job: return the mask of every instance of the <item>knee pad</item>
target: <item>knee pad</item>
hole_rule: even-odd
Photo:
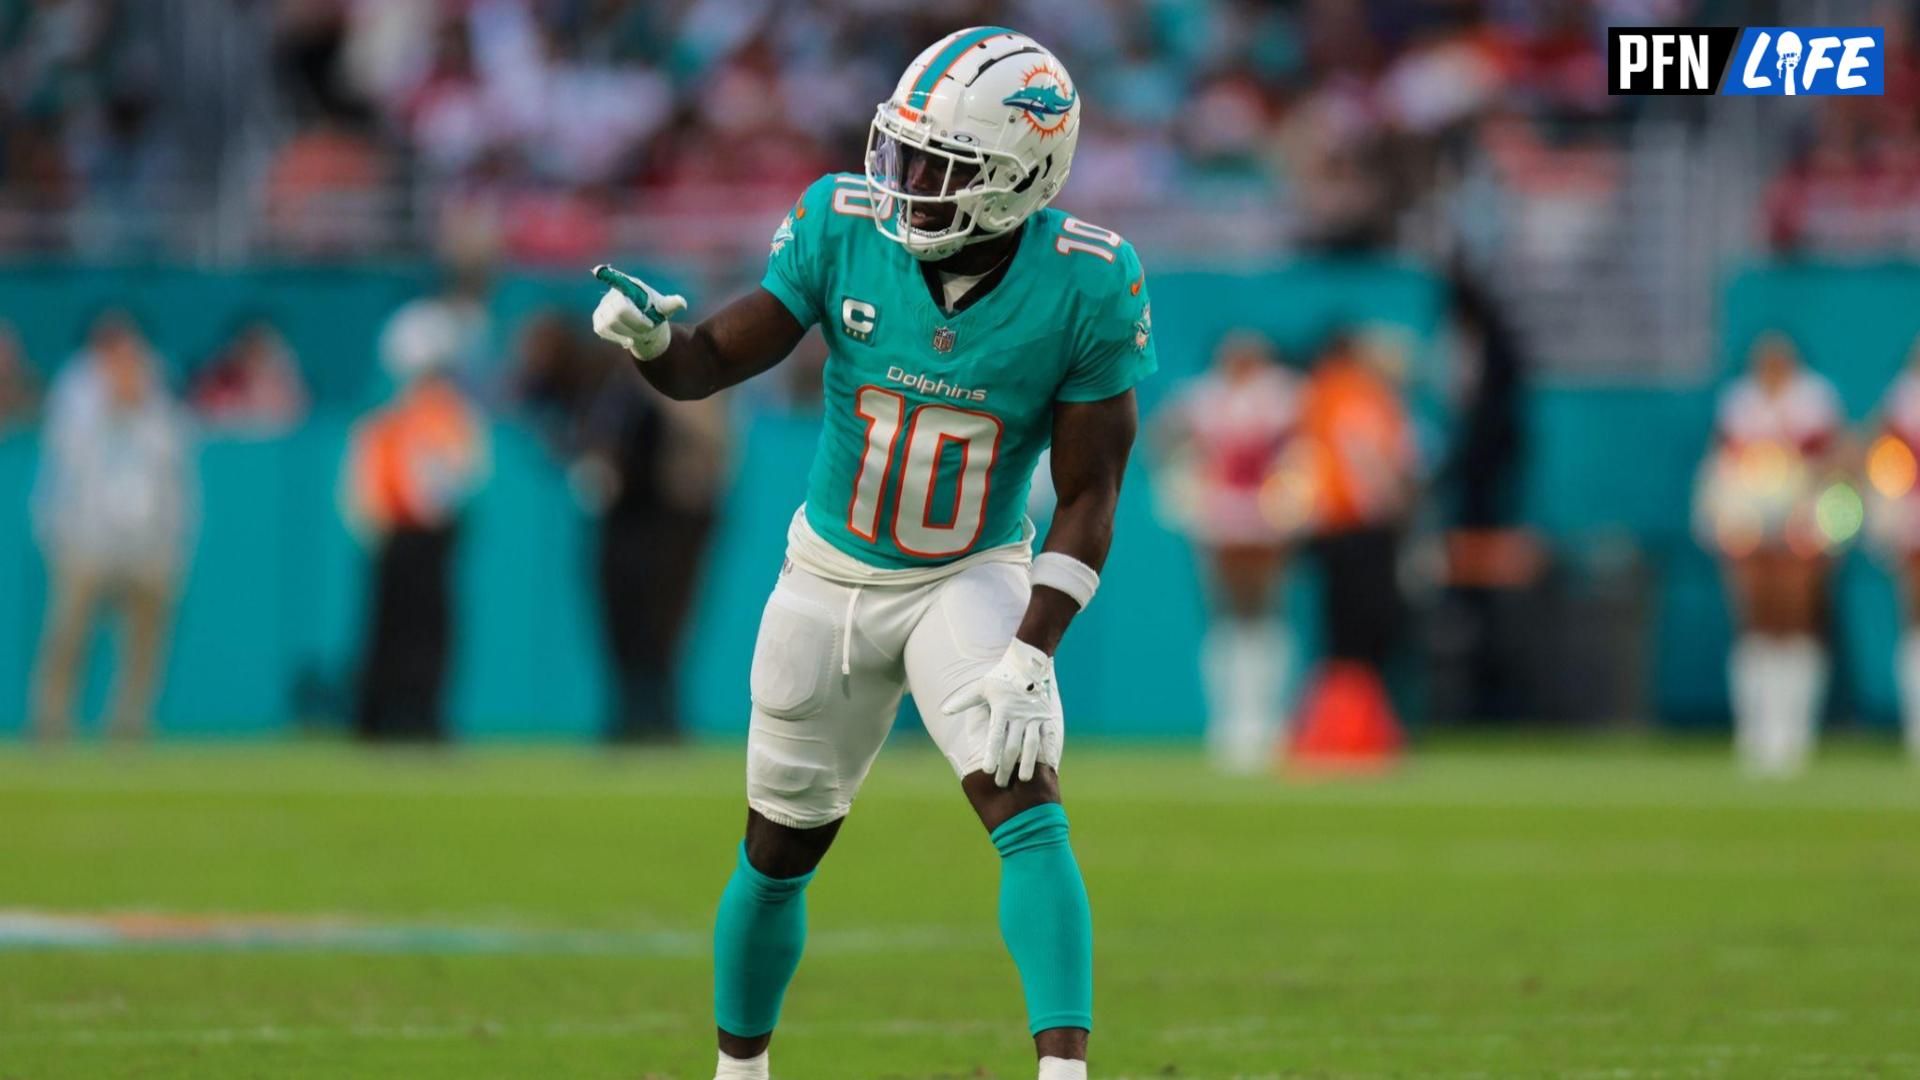
[[[768,600],[760,625],[750,673],[750,696],[754,706],[747,762],[748,804],[768,819],[795,828],[813,828],[844,816],[847,810],[830,757],[821,756],[819,745],[787,735],[781,727],[820,715],[828,695],[831,668],[837,646],[837,626],[831,612],[782,586]]]
[[[749,743],[747,759],[747,794],[750,807],[776,823],[794,828],[815,828],[846,816],[851,804],[842,794],[835,772],[828,765],[803,761],[782,754],[778,748],[760,744],[771,740],[757,739]]]

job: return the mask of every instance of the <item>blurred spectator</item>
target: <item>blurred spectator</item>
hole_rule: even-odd
[[[1920,764],[1920,337],[1909,346],[1907,363],[1885,392],[1879,410],[1877,436],[1865,456],[1865,486],[1869,499],[1868,530],[1881,554],[1893,566],[1899,585],[1904,630],[1895,654],[1894,668],[1906,748],[1916,764]]]
[[[326,115],[306,127],[280,148],[270,168],[266,189],[267,226],[278,245],[308,256],[341,255],[377,249],[387,238],[387,223],[381,212],[389,200],[384,189],[386,167],[379,149],[358,121],[348,116]]]
[[[352,0],[280,0],[275,11],[273,64],[288,103],[299,116],[346,115],[360,111],[365,104],[353,91],[342,71]],[[424,5],[387,5],[397,7],[420,7]]]
[[[463,16],[449,13],[443,16],[434,32],[431,60],[398,103],[398,119],[408,139],[430,172],[446,176],[481,161],[489,149],[504,135],[503,120],[490,101],[474,58],[473,44]]]
[[[1375,531],[1397,531],[1409,518],[1416,489],[1418,460],[1410,419],[1400,395],[1399,380],[1404,374],[1403,359],[1383,337],[1359,337],[1343,333],[1335,336],[1323,349],[1307,380],[1303,406],[1303,433],[1314,447],[1317,533],[1323,538]]]
[[[518,107],[514,133],[526,156],[543,178],[566,185],[600,184],[634,171],[636,155],[644,140],[663,128],[672,107],[672,86],[664,74],[630,63],[610,64],[603,58],[582,55],[591,42],[561,26],[533,27],[529,18],[527,45],[518,78],[501,81]]]
[[[398,385],[391,400],[354,426],[343,481],[346,518],[374,550],[355,729],[363,739],[437,741],[445,738],[443,696],[453,635],[452,567],[462,508],[484,480],[488,458],[485,422],[452,378],[466,331],[461,315],[441,299],[420,299],[393,315],[381,336],[382,363]]]
[[[170,151],[154,118],[169,86],[163,86],[155,6],[96,0],[17,0],[0,6],[0,207],[24,211],[0,237],[38,248],[70,245],[84,251],[142,250],[157,224],[149,209],[165,179]]]
[[[625,355],[584,339],[570,318],[551,312],[532,320],[524,334],[516,394],[542,418],[556,451],[567,461],[570,486],[598,523],[597,580],[615,697],[606,735],[612,741],[662,741],[677,738],[680,731],[677,688],[678,655],[714,522],[717,499],[727,476],[726,406],[722,401],[668,402],[637,376]]]
[[[1185,386],[1154,421],[1155,448],[1168,465],[1157,487],[1163,502],[1176,497],[1175,523],[1203,550],[1209,573],[1210,626],[1201,648],[1208,703],[1207,744],[1217,768],[1248,773],[1269,766],[1284,722],[1285,680],[1292,663],[1292,637],[1275,607],[1288,553],[1305,521],[1304,478],[1288,453],[1299,422],[1300,379],[1279,363],[1269,342],[1258,334],[1242,330],[1225,338],[1215,351],[1212,370]]]
[[[1458,379],[1456,414],[1461,418],[1439,481],[1449,500],[1442,581],[1446,587],[1435,606],[1433,624],[1445,628],[1435,633],[1460,676],[1459,714],[1485,720],[1538,721],[1546,711],[1528,691],[1539,656],[1516,645],[1542,640],[1536,630],[1515,628],[1531,613],[1516,613],[1516,598],[1539,581],[1547,569],[1544,550],[1537,536],[1521,522],[1526,441],[1525,360],[1519,335],[1495,293],[1461,261],[1449,269],[1449,309],[1453,367]]]
[[[1384,158],[1388,150],[1385,131],[1378,126],[1370,103],[1357,98],[1360,88],[1349,85],[1331,85],[1316,92],[1291,111],[1280,132],[1280,144],[1293,179],[1302,239],[1315,246],[1345,251],[1379,246],[1391,240],[1396,212]]]
[[[1523,420],[1526,367],[1518,334],[1490,288],[1463,266],[1455,265],[1449,273],[1451,327],[1457,349],[1457,369],[1462,380],[1461,425],[1447,470],[1457,489],[1456,523],[1465,529],[1486,529],[1512,525],[1519,515],[1525,444]]]
[[[297,364],[283,339],[270,323],[262,319],[246,322],[195,375],[189,393],[190,404],[205,426],[236,429],[258,434],[283,432],[298,423],[306,413],[308,398]]]
[[[482,236],[499,248],[502,255],[518,264],[574,268],[588,263],[605,250],[610,211],[605,192],[597,188],[529,187],[511,159],[500,155],[490,167],[468,178],[458,192],[450,192],[442,208],[442,231]]]
[[[1843,454],[1845,419],[1838,394],[1827,380],[1806,368],[1790,339],[1772,332],[1754,342],[1747,372],[1727,386],[1719,399],[1714,442],[1702,466],[1696,496],[1696,523],[1703,545],[1722,556],[1738,635],[1727,663],[1737,752],[1742,765],[1758,775],[1779,776],[1799,772],[1813,746],[1830,668],[1826,647],[1827,583],[1838,538],[1829,536],[1814,509],[1823,487],[1837,473]]]
[[[1817,256],[1920,250],[1920,55],[1914,49],[1912,5],[1880,6],[1873,13],[1886,30],[1883,96],[1819,98],[1786,165],[1769,186],[1763,204],[1765,236],[1777,250]]]
[[[123,314],[111,313],[95,322],[87,346],[66,365],[51,391],[34,502],[36,530],[51,572],[51,590],[36,679],[33,726],[40,738],[65,738],[71,727],[75,683],[98,617],[111,610],[125,623],[108,731],[118,739],[147,733],[178,576],[189,547],[194,500],[188,429],[160,382],[157,364],[137,326]]]
[[[1398,739],[1383,677],[1406,629],[1408,613],[1399,578],[1401,541],[1410,521],[1419,468],[1410,418],[1399,393],[1400,358],[1382,343],[1341,333],[1326,344],[1308,379],[1302,407],[1302,437],[1310,449],[1316,535],[1312,545],[1325,579],[1323,605],[1327,659],[1308,692],[1294,751],[1301,756],[1337,758],[1362,748],[1342,743],[1355,730],[1369,731],[1369,740]],[[1375,751],[1386,748],[1371,741],[1364,749]]]
[[[1877,115],[1858,108],[1835,107],[1823,101],[1823,120],[1814,129],[1811,142],[1773,182],[1766,195],[1767,235],[1776,248],[1806,254],[1834,254],[1852,251],[1913,250],[1920,246],[1920,141],[1907,118],[1891,129],[1880,128]]]
[[[40,391],[37,379],[12,324],[0,321],[0,433],[31,420],[38,410]]]

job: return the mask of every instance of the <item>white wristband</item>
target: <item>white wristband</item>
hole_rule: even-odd
[[[1036,587],[1045,586],[1059,591],[1071,597],[1083,610],[1089,604],[1099,586],[1099,573],[1092,568],[1074,557],[1060,552],[1046,551],[1035,557],[1031,567],[1031,584]]]

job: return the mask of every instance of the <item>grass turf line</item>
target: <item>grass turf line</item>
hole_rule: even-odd
[[[1583,743],[1441,747],[1386,780],[1302,785],[1214,778],[1186,751],[1073,747],[1063,780],[1093,901],[1099,952],[1095,1073],[1104,1077],[1693,1076],[1920,1076],[1920,777],[1883,751],[1841,747],[1799,783],[1744,782],[1715,747]],[[311,746],[163,746],[147,752],[0,750],[0,908],[60,913],[121,911],[340,918],[378,923],[701,937],[732,858],[742,816],[737,748],[610,756],[532,747],[393,756]],[[711,1073],[709,978],[703,951],[446,954],[292,949],[244,952],[169,948],[0,951],[0,1080],[87,1078],[703,1077]],[[937,755],[912,744],[889,749],[809,895],[819,949],[801,966],[775,1050],[783,1078],[1031,1076],[1016,978],[994,929],[996,859]]]

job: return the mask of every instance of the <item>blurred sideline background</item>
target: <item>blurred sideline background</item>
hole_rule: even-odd
[[[746,662],[817,430],[819,344],[704,412],[601,399],[563,375],[606,351],[585,337],[594,262],[614,261],[689,295],[698,316],[759,279],[769,235],[804,185],[824,170],[857,170],[870,109],[924,43],[965,24],[1015,25],[1058,50],[1085,90],[1086,132],[1061,207],[1129,237],[1150,272],[1162,371],[1141,390],[1152,415],[1239,329],[1270,338],[1283,361],[1304,368],[1328,329],[1356,328],[1394,352],[1421,462],[1403,565],[1411,617],[1391,682],[1410,724],[1725,725],[1729,618],[1715,561],[1690,531],[1693,470],[1711,442],[1715,394],[1762,330],[1783,330],[1863,422],[1920,333],[1920,86],[1907,5],[1685,1],[946,3],[565,0],[0,0],[0,492],[0,733],[25,730],[50,587],[32,502],[56,386],[108,312],[121,312],[186,416],[176,599],[152,723],[161,735],[252,735],[347,726],[359,690],[375,559],[356,536],[349,432],[397,389],[381,345],[398,310],[426,296],[461,315],[459,351],[442,361],[485,433],[444,512],[457,521],[447,711],[457,735],[599,735],[615,708],[598,596],[615,581],[655,594],[694,582],[684,609],[668,594],[634,648],[673,648],[680,724],[697,734],[744,731]],[[1129,482],[1104,587],[1060,656],[1076,733],[1190,737],[1206,715],[1196,651],[1206,623],[1202,566],[1155,509],[1156,476],[1143,449]],[[1664,22],[1884,25],[1887,96],[1867,99],[1633,99],[1603,94],[1605,25]],[[1877,729],[1895,724],[1896,592],[1881,566],[1858,550],[1841,563],[1833,591],[1834,715]],[[689,543],[637,569],[598,560],[618,490]],[[1482,357],[1458,333],[1461,289],[1485,293],[1518,342],[1508,384],[1490,396]],[[1464,525],[1495,530],[1541,556],[1495,584],[1468,579],[1447,543]],[[1319,576],[1304,560],[1285,601],[1310,656]],[[1499,461],[1460,467],[1474,425],[1511,422]],[[108,649],[95,639],[80,700],[88,717],[107,701]],[[608,488],[593,421],[610,407],[619,488]]]

